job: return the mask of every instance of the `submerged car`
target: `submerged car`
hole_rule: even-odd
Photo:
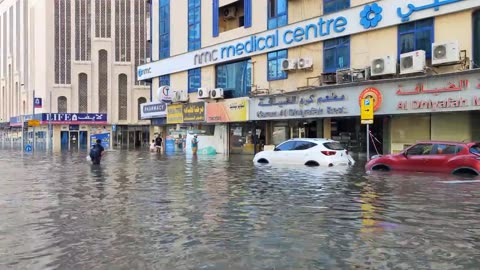
[[[279,144],[274,150],[258,152],[253,159],[254,163],[267,164],[287,164],[312,166],[331,167],[341,165],[353,165],[355,162],[346,149],[339,142],[328,139],[319,138],[313,139],[306,139],[292,139]]]
[[[397,170],[408,171],[427,172],[476,175],[480,175],[480,143],[469,142],[471,143],[442,141],[425,141],[417,143],[398,154],[374,156],[366,165],[365,168],[368,171],[375,171],[379,170],[384,171]]]

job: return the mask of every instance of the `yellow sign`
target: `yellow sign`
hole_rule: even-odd
[[[180,124],[184,122],[183,115],[183,104],[172,104],[167,106],[167,124]]]
[[[38,120],[28,120],[28,126],[31,127],[36,127],[40,126],[40,121]]]
[[[361,123],[364,124],[373,124],[374,114],[374,108],[373,99],[371,98],[366,98],[361,100]]]

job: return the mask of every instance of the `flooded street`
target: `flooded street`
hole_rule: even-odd
[[[480,264],[480,182],[458,183],[459,177],[441,175],[409,174],[365,174],[361,160],[353,168],[333,170],[287,167],[253,166],[250,156],[216,157],[201,156],[197,158],[181,155],[170,156],[145,152],[108,152],[100,167],[93,166],[85,159],[86,153],[68,153],[52,155],[40,153],[30,154],[0,149],[0,269],[299,269],[477,269]]]

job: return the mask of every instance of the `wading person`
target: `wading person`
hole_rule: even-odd
[[[156,151],[159,152],[163,151],[162,150],[162,146],[163,140],[160,136],[159,134],[155,140]]]
[[[101,159],[105,152],[104,153],[104,148],[101,144],[101,140],[99,139],[97,139],[95,145],[93,145],[90,151],[90,157],[93,164],[98,165],[100,164]]]
[[[195,155],[197,154],[198,146],[198,140],[197,135],[196,133],[192,139],[191,144],[192,149],[192,153]]]

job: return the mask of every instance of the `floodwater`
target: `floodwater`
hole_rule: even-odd
[[[25,154],[8,150],[0,150],[0,269],[297,269],[478,269],[480,262],[480,183],[474,179],[464,182],[454,176],[415,174],[365,174],[361,160],[354,168],[326,170],[313,168],[254,166],[250,157],[235,156],[228,158],[222,156],[194,158],[182,155],[168,155],[144,152],[108,152],[101,166],[96,168],[86,161],[86,153],[42,154]]]

